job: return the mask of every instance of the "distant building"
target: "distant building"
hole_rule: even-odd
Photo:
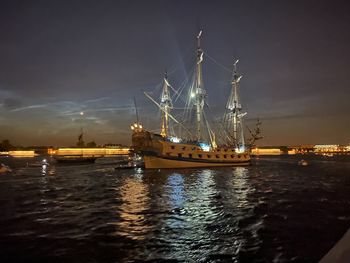
[[[9,156],[14,157],[18,157],[22,158],[27,157],[34,157],[35,155],[35,154],[34,150],[21,150],[17,151],[9,151],[8,154]]]
[[[298,153],[296,149],[292,149],[288,150],[288,155],[294,155]]]
[[[287,146],[273,147],[268,147],[268,146],[257,148],[252,149],[251,153],[254,155],[277,155],[286,154],[290,155],[301,154],[313,154],[311,153],[320,154],[325,154],[329,153],[336,154],[350,154],[350,143],[348,146],[344,146],[335,144],[320,144],[316,145],[302,145],[286,147]]]
[[[288,154],[301,154],[310,153],[314,152],[314,145],[306,144],[304,145],[292,146],[288,148]]]
[[[279,155],[283,154],[283,151],[279,148],[256,148],[252,149],[251,153],[254,155]]]
[[[339,145],[334,144],[328,145],[324,145],[318,144],[320,145],[315,145],[314,148],[314,152],[317,153],[322,153],[333,152],[337,152],[342,151],[342,147]]]
[[[50,150],[50,154],[52,155],[63,156],[91,156],[98,157],[109,156],[128,155],[129,153],[129,148],[123,148],[120,147],[116,148],[60,148],[56,150]]]

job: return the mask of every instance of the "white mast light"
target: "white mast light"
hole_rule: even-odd
[[[181,142],[181,139],[177,137],[171,137],[168,139],[172,142],[177,143]]]

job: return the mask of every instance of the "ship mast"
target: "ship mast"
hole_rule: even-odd
[[[161,131],[161,136],[165,137],[169,136],[169,115],[170,111],[173,107],[169,89],[169,84],[167,80],[167,73],[165,73],[164,80],[163,88],[160,100],[160,104],[162,116]]]
[[[196,72],[194,84],[194,94],[191,94],[191,97],[194,97],[195,101],[194,104],[196,107],[196,133],[197,141],[201,141],[203,139],[202,137],[202,133],[201,129],[203,118],[203,109],[205,101],[206,93],[206,92],[203,87],[202,76],[202,68],[203,56],[203,52],[200,46],[200,42],[202,31],[200,31],[197,37],[197,59]]]
[[[243,131],[243,127],[242,118],[247,114],[241,112],[242,108],[242,107],[239,101],[238,90],[238,84],[242,76],[237,73],[237,64],[240,60],[236,60],[234,64],[232,82],[231,81],[232,86],[230,98],[227,107],[229,111],[231,116],[229,125],[232,129],[232,135],[234,142],[235,147],[237,151],[244,151],[245,149],[245,144]]]

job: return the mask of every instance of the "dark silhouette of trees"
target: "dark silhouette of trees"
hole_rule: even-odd
[[[8,139],[4,139],[6,140],[2,140],[0,144],[0,151],[8,151],[15,150],[15,146],[12,145]]]

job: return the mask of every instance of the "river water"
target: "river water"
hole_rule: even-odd
[[[39,167],[25,167],[25,160],[9,164],[15,167],[13,173],[0,175],[0,262],[161,262],[165,260],[173,262],[317,262],[350,227],[350,162],[326,160],[310,160],[308,166],[298,166],[298,157],[259,158],[249,167],[173,170],[115,170],[113,165],[97,164]],[[5,158],[0,161],[9,163]]]

